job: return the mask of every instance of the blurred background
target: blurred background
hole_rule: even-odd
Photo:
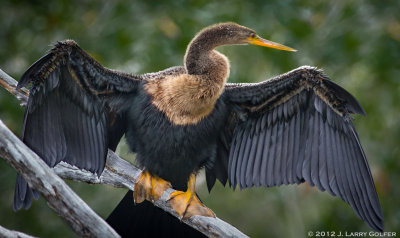
[[[231,60],[231,71],[230,82],[257,82],[282,73],[303,65],[312,65],[323,69],[330,77],[357,97],[367,113],[367,117],[355,116],[354,123],[358,131],[374,177],[384,214],[386,231],[396,231],[400,236],[400,186],[396,185],[400,179],[400,2],[396,0],[381,1],[373,0],[301,1],[287,0],[263,1],[209,1],[201,0],[164,2],[160,1],[75,1],[60,0],[50,1],[27,1],[3,0],[0,9],[0,68],[17,79],[33,62],[46,53],[54,42],[65,39],[73,39],[102,64],[107,67],[133,73],[142,73],[158,71],[170,66],[181,65],[187,44],[196,33],[204,27],[218,22],[233,21],[251,28],[265,38],[298,49],[297,54],[252,46],[230,46],[218,48]],[[220,218],[230,223],[251,237],[307,237],[307,231],[366,231],[370,230],[343,201],[318,191],[307,184],[266,189],[260,188],[233,191],[218,183],[209,194],[204,183],[200,178],[199,193],[201,198]],[[0,226],[42,237],[75,237],[74,233],[47,205],[42,197],[27,211],[13,212],[12,205],[16,172],[4,160],[0,160]],[[106,186],[67,182],[101,217],[106,217],[127,191]],[[23,115],[23,110],[16,99],[0,87],[0,118],[15,134],[20,135]],[[124,157],[131,157],[122,142],[118,149]]]

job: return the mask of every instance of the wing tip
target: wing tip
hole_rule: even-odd
[[[15,188],[13,205],[13,209],[15,212],[21,210],[23,206],[25,210],[28,210],[31,206],[32,202],[32,198],[36,200],[38,200],[39,196],[39,193],[31,188],[29,186],[23,178],[18,175],[17,184],[16,182]],[[20,187],[22,186],[26,187],[25,188],[25,191],[21,191]]]
[[[384,232],[384,229],[383,218],[380,218],[372,219],[372,221],[369,221],[364,218],[361,219],[369,226],[369,227],[378,232]]]
[[[24,73],[21,77],[17,84],[16,89],[18,90],[27,85],[27,84],[31,82],[32,78],[31,76],[32,72],[31,68],[35,66],[37,63],[37,62],[35,63],[26,71]]]
[[[382,232],[384,231],[384,227],[383,220],[379,220],[377,224],[376,223],[377,229],[377,231]]]
[[[51,52],[42,57],[30,66],[24,73],[21,77],[17,84],[16,89],[19,89],[25,86],[31,82],[33,80],[42,72],[44,71],[43,66],[46,65],[49,60],[53,57],[53,53]]]
[[[349,113],[358,114],[363,115],[361,116],[366,116],[366,113],[357,99],[350,93],[345,89],[339,85],[329,79],[329,78],[323,71],[323,70],[316,67],[308,66],[302,66],[295,70],[302,70],[312,74],[313,78],[314,77],[318,76],[322,78],[325,84],[332,90],[333,90],[338,97],[346,102],[346,107],[349,112]]]
[[[70,48],[75,48],[79,47],[77,43],[73,40],[69,39],[65,40],[56,42],[50,52],[41,58],[31,65],[28,69],[21,77],[17,85],[16,89],[20,89],[28,84],[38,76],[44,69],[45,71],[47,67],[42,67],[47,65],[49,60],[51,61],[55,60],[53,58],[54,54],[58,54],[61,52],[69,51],[72,49]]]
[[[359,101],[350,93],[342,87],[339,85],[330,80],[326,80],[324,81],[328,86],[328,87],[334,91],[338,97],[346,102],[346,106],[348,111],[351,113],[355,114],[359,114],[363,116],[367,116],[365,111],[362,107]]]

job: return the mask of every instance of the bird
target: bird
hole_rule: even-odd
[[[357,99],[327,76],[322,70],[309,66],[303,66],[281,75],[258,83],[228,83],[230,65],[227,57],[215,49],[221,45],[257,45],[287,51],[297,51],[292,48],[261,38],[253,29],[231,22],[214,24],[201,30],[188,45],[184,58],[184,65],[172,67],[158,72],[138,75],[107,69],[101,65],[72,40],[58,41],[50,52],[33,64],[22,76],[17,87],[21,88],[30,84],[30,94],[24,116],[22,140],[51,167],[62,161],[99,174],[104,170],[107,149],[114,150],[124,134],[130,150],[136,154],[136,161],[143,171],[135,182],[134,192],[130,194],[136,204],[158,200],[164,191],[172,187],[177,190],[170,195],[169,203],[182,220],[195,215],[214,217],[214,213],[202,203],[196,194],[195,187],[196,175],[201,169],[205,169],[207,186],[210,191],[217,180],[234,188],[267,187],[306,183],[341,199],[350,205],[356,215],[374,230],[383,231],[383,214],[368,163],[352,120],[352,114],[366,114]],[[18,174],[14,198],[14,209],[27,208],[38,195]]]

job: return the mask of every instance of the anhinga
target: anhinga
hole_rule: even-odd
[[[202,205],[195,194],[194,184],[196,172],[205,167],[208,189],[212,188],[217,178],[223,184],[229,183],[234,188],[238,185],[241,189],[254,186],[270,187],[285,184],[299,184],[305,182],[342,199],[348,203],[359,217],[375,230],[383,231],[383,216],[374,184],[367,161],[351,119],[351,113],[366,115],[358,101],[344,89],[331,81],[320,70],[305,66],[264,82],[247,84],[226,83],[229,73],[229,63],[226,57],[214,49],[218,46],[240,44],[254,44],[284,50],[295,51],[288,47],[262,39],[252,30],[234,23],[223,23],[207,27],[197,34],[188,46],[184,60],[184,67],[173,67],[160,72],[141,75],[126,74],[104,68],[71,40],[58,42],[50,52],[35,63],[23,74],[18,87],[32,84],[24,121],[23,140],[51,167],[63,161],[100,174],[104,168],[107,148],[114,149],[125,132],[130,150],[136,153],[138,163],[144,170],[135,186],[134,198],[137,204],[146,200],[157,200],[170,185],[179,191],[170,196],[170,204],[181,217],[186,218],[196,214],[214,216],[211,210]],[[22,178],[18,176],[14,199],[15,209],[30,205],[32,196],[37,196]]]

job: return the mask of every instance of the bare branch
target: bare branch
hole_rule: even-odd
[[[63,217],[73,230],[82,237],[120,237],[117,233],[100,217],[78,196],[66,184],[62,179],[58,176],[32,151],[11,132],[4,124],[0,119],[0,121],[0,151],[0,156],[4,158],[12,166],[18,171],[29,184],[29,186],[40,192],[46,199],[50,207]]]
[[[82,170],[76,167],[63,162],[60,163],[53,169],[59,176],[65,179],[69,179],[94,184],[105,184],[117,187],[124,187],[133,190],[136,179],[142,171],[119,157],[113,152],[109,150],[107,158],[105,169],[100,177],[88,171]],[[229,224],[218,218],[214,218],[199,216],[194,216],[184,221],[181,221],[198,230],[209,237],[248,237]],[[17,162],[26,154],[30,161],[32,156],[38,159],[37,155],[19,141],[13,141],[13,143],[2,146],[3,137],[0,141],[0,155],[8,156],[9,163],[19,172],[32,179],[38,179],[36,173],[41,173],[40,165],[48,168],[42,160],[37,172],[32,171],[21,168]],[[17,84],[15,80],[9,76],[0,69],[0,85],[6,89],[20,100],[22,105],[26,105],[27,99],[29,94],[26,89],[21,89],[21,91],[15,90]],[[176,190],[168,189],[158,201],[152,202],[157,206],[176,217],[179,218],[170,206],[168,200],[169,194]],[[33,187],[42,193],[48,201],[50,206],[54,209],[56,209],[52,203],[58,199],[63,199],[63,197],[57,197],[54,190],[50,186],[49,191],[45,190],[43,194],[44,188]],[[42,181],[40,186],[44,187],[49,185],[51,181],[60,183],[60,179],[56,176],[58,180],[53,180],[53,177],[47,177],[46,181]],[[7,154],[9,146],[17,151],[16,158]],[[75,221],[87,224],[86,217],[77,217]],[[78,201],[79,204],[87,206],[79,197],[70,202]],[[62,214],[63,218],[68,220],[71,214]],[[0,120],[0,134],[4,125]],[[93,227],[100,230],[100,225],[94,225]],[[67,192],[75,194],[68,188]],[[77,225],[70,226],[75,230]],[[28,178],[28,184],[33,183]],[[102,237],[108,237],[103,232]],[[108,227],[108,224],[103,225]]]
[[[29,92],[26,88],[18,89],[19,90],[16,89],[17,83],[17,81],[0,69],[0,86],[4,88],[12,94],[20,101],[22,107],[26,105],[28,100]]]
[[[81,170],[64,162],[59,163],[54,169],[57,174],[62,178],[80,181],[95,184],[105,184],[117,187],[124,187],[133,190],[134,186],[134,182],[141,172],[141,170],[119,157],[109,149],[105,169],[100,177],[88,171]],[[195,216],[188,219],[181,221],[198,230],[209,237],[248,237],[229,224],[218,218],[213,218],[201,216]],[[160,199],[154,202],[155,205],[168,212],[179,219],[178,213],[177,215],[170,206],[168,200],[170,193],[176,191],[172,189],[167,189]]]
[[[21,232],[10,230],[7,229],[1,226],[0,227],[0,237],[15,238],[35,238],[35,237],[25,234]]]

